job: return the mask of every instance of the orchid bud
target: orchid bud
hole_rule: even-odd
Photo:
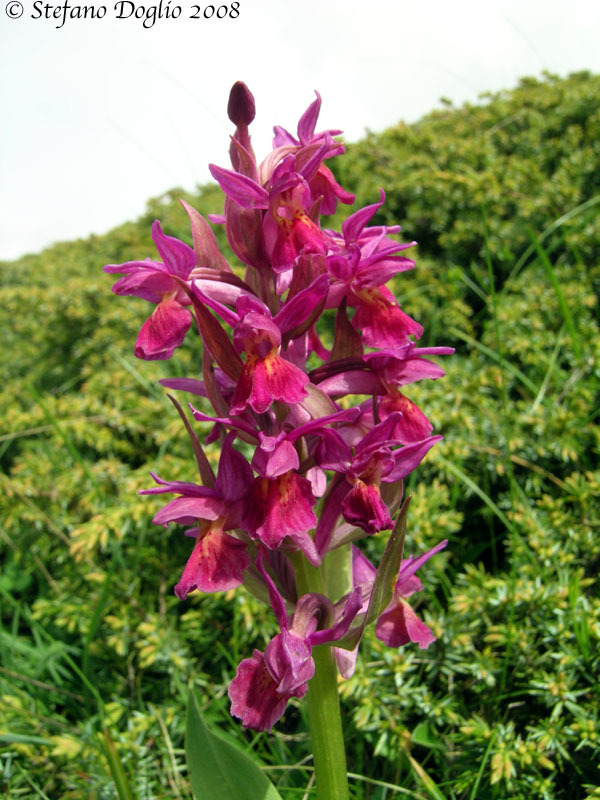
[[[255,117],[255,103],[254,98],[245,83],[238,81],[233,86],[230,92],[227,111],[230,120],[237,126],[230,147],[230,157],[234,169],[253,178],[256,177],[256,165],[249,134],[248,127]]]
[[[252,94],[244,82],[238,81],[231,87],[227,109],[227,113],[230,120],[237,126],[248,126],[253,120],[255,116],[255,101]]]

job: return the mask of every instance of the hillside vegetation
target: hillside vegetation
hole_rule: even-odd
[[[425,325],[427,344],[453,345],[457,352],[444,360],[445,379],[412,386],[411,398],[425,409],[444,440],[412,476],[409,536],[416,551],[448,538],[449,547],[423,568],[422,616],[439,638],[429,649],[387,650],[372,636],[365,641],[355,676],[342,686],[349,760],[356,800],[402,797],[460,800],[581,800],[600,797],[600,598],[597,577],[600,561],[600,344],[598,306],[600,290],[600,77],[580,72],[567,78],[524,79],[518,87],[460,108],[444,107],[412,125],[401,124],[349,146],[335,174],[361,205],[375,202],[383,185],[388,199],[376,222],[402,224],[405,239],[418,239],[417,270],[402,277],[402,308]],[[300,766],[270,773],[284,799],[303,798],[310,772],[306,719],[300,706],[291,708],[276,731],[251,738],[229,716],[226,688],[241,656],[263,646],[272,633],[270,616],[250,594],[192,596],[183,604],[172,593],[190,547],[179,531],[164,530],[150,523],[159,503],[136,492],[150,485],[149,469],[179,480],[194,480],[190,447],[179,420],[156,379],[191,374],[199,358],[191,337],[169,362],[136,362],[132,344],[149,308],[144,301],[115,297],[101,266],[154,255],[149,225],[159,217],[165,232],[190,242],[188,219],[177,200],[182,197],[205,214],[223,210],[218,187],[206,186],[191,194],[176,189],[148,203],[146,214],[103,235],[59,245],[0,266],[0,368],[4,381],[0,412],[0,553],[0,788],[11,798],[122,798],[127,781],[138,799],[190,798],[182,750],[187,690],[193,684],[203,700],[206,718],[239,742],[253,742],[266,765]],[[375,555],[384,543],[376,535],[369,543]]]

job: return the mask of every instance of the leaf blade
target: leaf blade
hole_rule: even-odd
[[[246,800],[250,797],[256,800],[281,800],[280,794],[255,762],[241,750],[222,738],[210,732],[202,718],[197,698],[194,692],[190,692],[186,730],[186,756],[194,799],[199,800],[221,800],[225,797],[229,800]]]

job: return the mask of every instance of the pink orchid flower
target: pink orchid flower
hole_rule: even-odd
[[[312,653],[313,646],[335,641],[343,637],[361,607],[361,590],[358,586],[351,592],[337,618],[332,604],[322,595],[307,594],[298,599],[293,615],[287,614],[284,600],[265,568],[260,553],[256,563],[267,586],[271,603],[281,630],[270,642],[264,653],[255,650],[252,657],[241,662],[228,691],[232,704],[231,713],[242,720],[242,725],[258,730],[269,730],[281,717],[290,698],[304,696],[315,669]],[[323,618],[329,621],[329,625],[320,628]]]
[[[145,360],[169,359],[175,349],[181,345],[192,322],[192,314],[184,307],[191,303],[179,281],[186,281],[196,265],[196,255],[193,249],[184,243],[163,233],[158,219],[152,224],[152,236],[162,261],[134,261],[117,264],[105,265],[104,272],[124,274],[111,288],[118,295],[133,295],[156,304],[156,308],[143,325],[138,335],[135,347],[135,356]]]
[[[417,643],[421,649],[426,649],[436,638],[430,629],[418,617],[406,599],[423,588],[423,584],[415,574],[420,567],[435,554],[447,546],[447,540],[443,540],[425,553],[416,558],[411,557],[402,561],[392,599],[377,621],[375,629],[376,636],[386,645],[392,647],[399,647],[411,642]],[[353,569],[360,580],[364,595],[369,593],[377,571],[357,548],[353,548]]]
[[[315,129],[321,106],[321,95],[316,91],[316,100],[311,103],[298,122],[296,138],[281,126],[275,126],[273,143],[274,154],[296,152],[301,148],[320,143],[327,138],[339,135],[342,131],[333,129],[315,134]],[[352,204],[355,199],[354,193],[346,192],[335,179],[330,169],[322,161],[315,174],[311,178],[308,183],[313,202],[321,198],[320,212],[326,216],[335,213],[338,201],[347,204]],[[346,149],[340,145],[335,151],[330,153],[327,157],[343,153]]]
[[[153,523],[167,526],[169,522],[195,526],[185,533],[196,538],[196,543],[185,567],[181,578],[175,587],[175,593],[182,601],[194,589],[206,592],[224,591],[241,585],[244,572],[250,562],[246,542],[225,532],[239,526],[244,503],[252,480],[252,472],[247,462],[233,447],[234,434],[229,434],[224,442],[214,489],[196,484],[175,481],[167,482],[150,473],[160,486],[141,491],[140,494],[156,494],[171,493],[180,495],[165,506],[154,516]]]
[[[343,438],[343,430],[322,430],[321,441],[316,450],[317,462],[321,468],[333,470],[345,479],[337,481],[329,496],[328,501],[332,508],[339,508],[346,521],[362,529],[369,534],[392,527],[392,520],[388,509],[381,496],[380,483],[397,483],[415,469],[427,453],[443,437],[435,436],[397,448],[399,441],[392,439],[391,434],[400,419],[400,413],[394,412],[368,432],[355,447],[348,444]],[[324,510],[317,533],[317,546],[322,553],[327,546],[332,529],[330,520]]]

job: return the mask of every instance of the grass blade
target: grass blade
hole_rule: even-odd
[[[557,229],[567,222],[596,205],[600,203],[600,195],[596,195],[560,217],[544,229],[538,240],[540,244]],[[535,251],[535,247],[532,243],[525,251],[515,264],[506,281],[504,287],[508,286],[517,275],[530,257]]]
[[[104,738],[105,752],[113,778],[119,800],[134,800],[134,796],[115,745],[106,729],[104,731]]]
[[[522,383],[535,397],[538,393],[538,387],[522,372],[510,362],[498,353],[467,334],[454,327],[449,327],[448,332],[452,335],[463,340],[468,344],[477,349],[503,367]]]
[[[490,509],[505,526],[509,531],[513,532],[513,525],[502,511],[484,491],[465,473],[458,467],[443,457],[437,456],[442,465],[456,476],[487,505]]]
[[[532,231],[529,229],[529,235],[540,260],[555,290],[565,325],[571,337],[575,354],[578,359],[581,359],[582,354],[580,341],[572,316],[553,267],[546,252]]]
[[[419,762],[411,756],[407,755],[413,773],[418,779],[425,789],[431,800],[447,800],[441,792],[435,783],[423,768]]]

